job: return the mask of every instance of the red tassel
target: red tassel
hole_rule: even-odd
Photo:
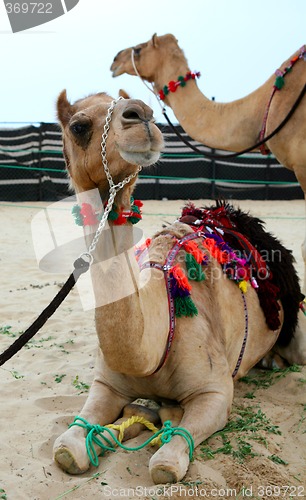
[[[187,278],[185,274],[179,266],[178,264],[174,266],[173,266],[170,271],[174,278],[177,282],[177,285],[182,289],[189,291],[191,290],[191,286],[189,283]]]
[[[83,219],[83,225],[86,226],[92,226],[98,223],[97,218],[95,213],[91,205],[87,203],[83,203],[81,206],[80,214],[82,215]]]
[[[184,243],[184,247],[186,251],[187,252],[194,256],[195,259],[198,264],[200,264],[202,263],[204,258],[204,254],[199,248],[197,243],[193,241],[189,241],[189,242]]]
[[[175,81],[170,81],[168,84],[169,91],[174,92],[175,92],[177,88],[176,83]]]
[[[228,256],[227,252],[223,251],[220,250],[217,245],[216,241],[210,238],[207,238],[207,239],[203,241],[203,245],[207,248],[211,255],[221,264],[228,262]]]
[[[135,205],[139,208],[141,208],[143,206],[143,202],[140,200],[134,200],[134,205]]]
[[[116,220],[113,221],[113,224],[116,225],[122,225],[126,224],[127,219],[123,214],[122,212],[121,212]]]

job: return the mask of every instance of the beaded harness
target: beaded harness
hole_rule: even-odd
[[[151,268],[161,270],[164,275],[167,293],[169,313],[169,331],[165,351],[163,357],[160,362],[153,375],[159,371],[165,363],[168,357],[174,337],[176,321],[175,300],[173,294],[173,284],[171,278],[171,269],[179,251],[186,246],[185,250],[188,251],[188,243],[199,238],[203,241],[209,239],[210,235],[200,230],[186,235],[180,239],[175,239],[174,245],[167,255],[164,265],[153,261],[143,262],[145,256],[146,256],[148,248],[146,245],[144,249],[141,248],[137,256],[140,270]],[[240,367],[246,346],[248,335],[248,313],[245,295],[243,288],[239,286],[243,302],[245,324],[243,341],[236,365],[232,374],[233,379],[236,375]],[[196,309],[181,315],[192,316],[197,315],[197,310]],[[203,265],[207,264],[207,261],[203,261]],[[242,279],[240,283],[245,282]],[[253,285],[256,287],[257,283]]]

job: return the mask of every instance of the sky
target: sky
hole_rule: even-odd
[[[43,25],[18,33],[12,33],[5,9],[3,0],[0,1],[0,126],[6,126],[2,122],[56,122],[55,104],[58,95],[64,87],[71,101],[99,91],[105,91],[116,98],[121,87],[133,97],[141,99],[152,107],[158,122],[165,122],[155,98],[137,77],[125,75],[113,79],[109,68],[114,57],[119,50],[148,40],[155,32],[159,35],[170,33],[175,35],[189,63],[190,69],[200,71],[202,76],[198,81],[199,88],[209,98],[215,97],[216,101],[227,102],[243,97],[263,84],[281,64],[306,42],[306,0],[152,0],[82,0],[71,10],[64,15]]]

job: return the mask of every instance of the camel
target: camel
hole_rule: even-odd
[[[88,194],[86,211],[82,203],[83,223],[86,241],[90,249],[100,224],[98,214],[109,209],[107,222],[92,251],[91,277],[96,300],[95,317],[98,346],[94,379],[86,402],[78,417],[81,426],[73,425],[55,440],[53,451],[56,463],[69,474],[81,474],[89,469],[91,462],[86,449],[86,428],[81,422],[104,426],[122,418],[122,411],[139,397],[162,403],[161,419],[165,428],[170,414],[173,429],[178,425],[185,431],[184,436],[174,433],[150,458],[149,468],[154,484],[176,482],[183,478],[189,466],[192,443],[196,446],[226,424],[231,408],[233,396],[233,382],[242,376],[264,356],[281,337],[284,351],[296,326],[300,297],[300,290],[291,255],[276,239],[264,231],[258,220],[222,205],[216,207],[220,227],[213,235],[203,236],[196,224],[200,214],[189,204],[181,218],[161,231],[135,251],[134,247],[132,215],[140,212],[131,210],[135,203],[131,197],[140,165],[144,167],[156,162],[163,147],[162,135],[154,122],[152,110],[140,100],[128,99],[114,100],[104,93],[89,96],[70,104],[64,90],[57,100],[58,117],[62,128],[64,149],[67,171],[78,200]],[[247,291],[222,271],[229,254],[222,242],[216,246],[222,234],[223,217],[235,220],[236,228],[243,219],[251,237],[257,235],[257,243],[281,253],[281,261],[287,272],[278,274],[271,259],[273,275],[279,277],[280,296],[269,303],[276,287],[268,279],[261,282],[269,284],[268,306],[273,322],[272,326],[263,311],[256,286],[245,284]],[[184,296],[189,294],[187,273],[193,270],[191,308],[188,313]],[[175,307],[184,302],[185,306],[175,319],[171,307],[175,285],[178,300]],[[108,134],[101,161],[101,137],[112,110]],[[119,187],[110,212],[111,186],[114,182]],[[187,252],[191,259],[191,266],[188,272],[183,258]],[[94,200],[93,191],[99,192],[99,203]],[[262,259],[252,246],[255,260]],[[96,442],[95,449],[98,455],[102,450]]]
[[[114,78],[124,73],[136,75],[135,68],[142,79],[152,83],[154,91],[173,111],[178,121],[190,137],[212,148],[238,152],[250,147],[276,129],[288,113],[302,90],[306,82],[305,46],[283,63],[278,71],[274,74],[260,87],[245,97],[229,103],[221,103],[209,100],[199,89],[196,82],[197,74],[190,71],[187,60],[176,39],[171,33],[160,37],[155,34],[150,41],[119,51],[110,67]],[[294,114],[284,128],[270,140],[265,145],[285,167],[294,172],[306,197],[306,101],[305,96]],[[306,289],[306,236],[302,246],[302,252],[304,263],[304,293]],[[269,107],[272,91],[274,95]],[[132,58],[132,50],[134,57],[134,65]],[[291,71],[286,70],[292,66]]]

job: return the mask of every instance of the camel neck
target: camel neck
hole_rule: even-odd
[[[107,364],[112,370],[128,375],[139,376],[145,376],[154,372],[158,366],[163,355],[168,331],[168,323],[167,302],[162,300],[152,303],[152,296],[157,297],[166,291],[160,281],[151,276],[150,270],[144,277],[144,273],[140,273],[134,250],[135,236],[132,224],[128,223],[122,226],[115,226],[112,222],[102,234],[94,255],[95,263],[92,267],[91,273],[96,305],[95,313],[96,327],[100,346]],[[135,229],[138,241],[142,231]],[[159,317],[160,326],[156,334],[156,323]]]
[[[200,90],[196,81],[191,78],[183,87],[178,86],[174,92],[169,92],[165,97],[164,103],[171,107],[179,123],[190,137],[213,148],[231,151],[238,151],[249,147],[256,142],[259,136],[266,104],[273,84],[273,76],[265,84],[252,93],[245,97],[228,103],[218,103],[207,98]],[[191,72],[186,61],[182,58],[178,64],[177,60],[174,65],[166,61],[159,70],[154,82],[156,94],[172,81],[177,81],[179,76]],[[252,120],[249,119],[252,114]]]

